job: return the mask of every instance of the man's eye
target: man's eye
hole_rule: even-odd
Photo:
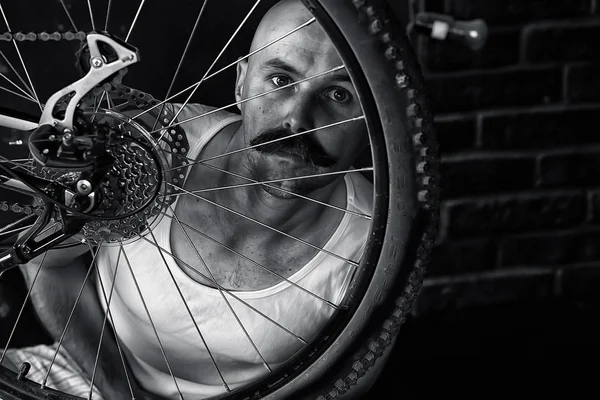
[[[271,82],[277,87],[285,86],[291,83],[291,79],[285,76],[281,75],[278,75],[271,78]]]
[[[340,88],[334,88],[336,89],[329,90],[326,94],[326,96],[338,103],[345,103],[349,102],[352,98],[352,96],[347,90]]]

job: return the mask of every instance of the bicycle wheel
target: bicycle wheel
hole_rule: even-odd
[[[32,28],[22,19],[11,19],[27,2],[0,6],[8,30],[1,36],[8,45],[2,54],[7,64],[4,92],[14,97],[9,110],[2,109],[0,124],[13,130],[2,143],[25,144],[20,155],[2,156],[2,188],[31,196],[29,204],[12,205],[12,196],[5,199],[8,209],[22,212],[0,232],[9,237],[38,219],[31,229],[37,234],[49,226],[57,226],[56,241],[34,243],[42,250],[84,242],[94,256],[79,293],[91,275],[98,276],[95,289],[116,337],[123,362],[144,389],[169,398],[253,399],[258,398],[333,398],[352,389],[392,343],[420,287],[436,229],[438,203],[437,148],[420,70],[403,30],[382,0],[302,0],[309,14],[297,27],[239,58],[231,53],[232,63],[220,60],[240,28],[236,30],[199,81],[182,67],[201,17],[216,18],[207,4],[174,5],[141,0],[132,10],[132,3],[107,1],[101,17],[99,3],[87,1],[87,6],[63,1],[43,5],[70,23],[74,33],[44,33],[45,26]],[[296,131],[296,137],[347,125],[366,127],[369,147],[365,157],[355,159],[351,168],[298,176],[259,180],[228,171],[218,162],[244,152],[257,152],[289,136],[214,155],[202,155],[192,122],[204,120],[223,129],[233,123],[245,124],[244,104],[343,70],[348,74],[361,114]],[[243,96],[216,108],[196,105],[198,97],[208,98],[207,81],[213,76],[217,60],[226,65],[217,72],[225,72],[248,58],[316,24],[326,33],[343,64],[261,93]],[[216,202],[210,193],[234,191],[254,187],[323,209],[336,224],[322,225],[324,236],[304,238],[291,228],[276,229],[256,216]],[[300,269],[273,269],[268,257],[242,251],[215,232],[226,225],[195,221],[189,209],[201,203],[239,220],[240,236],[251,223],[285,238],[282,254],[302,246]],[[153,36],[136,32],[146,27],[154,30],[169,15],[190,15],[186,8],[195,9],[191,33],[180,58],[165,67]],[[267,276],[257,288],[245,282],[237,289],[206,263],[201,253],[210,243],[223,248]],[[81,393],[63,393],[0,366],[0,396],[10,399],[80,398]],[[280,183],[327,177],[345,182],[341,204],[323,202]],[[141,71],[148,53],[151,69],[174,68],[176,76],[161,85],[144,84]],[[188,187],[190,176],[209,177],[209,171],[238,179],[235,185]],[[270,8],[275,2],[234,2],[244,25],[252,14]],[[32,249],[20,239],[0,260],[27,261]],[[189,262],[172,237],[174,224],[197,258]],[[48,61],[58,65],[46,95],[32,77],[49,77]],[[191,288],[203,288],[204,300],[222,313],[204,309],[190,298]],[[173,95],[175,78],[197,82]],[[312,275],[317,259],[332,270],[326,275]],[[350,208],[350,192],[371,209]],[[188,364],[200,360],[212,369],[197,373]],[[75,53],[82,80],[67,70],[72,61]],[[154,261],[134,262],[151,247]],[[212,388],[203,395],[195,391],[199,382]],[[223,113],[238,106],[243,116]],[[176,313],[163,305],[178,300]],[[168,284],[170,289],[166,298],[158,290]],[[166,232],[166,243],[161,245],[159,232]],[[84,25],[93,27],[91,32],[77,30]],[[188,360],[187,368],[172,360]],[[144,7],[153,9],[154,20]],[[246,367],[227,368],[227,363]],[[240,371],[251,378],[239,379]],[[32,65],[43,67],[35,74]],[[342,224],[353,229],[341,232]],[[313,283],[326,281],[333,287]],[[145,333],[136,329],[145,323]],[[295,292],[279,298],[274,295]]]

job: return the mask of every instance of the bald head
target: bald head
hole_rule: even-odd
[[[288,72],[293,70],[295,74],[295,80],[320,73],[343,64],[332,42],[318,22],[314,20],[313,16],[300,0],[281,0],[267,11],[256,30],[253,38],[250,51],[252,55],[238,63],[238,78],[236,84],[236,97],[239,102],[249,83],[246,78],[259,75],[269,69],[274,69],[276,65],[280,70]]]
[[[304,6],[300,0],[282,0],[277,3],[265,14],[255,32],[251,46],[251,52],[267,44],[307,22],[313,17],[309,10]],[[302,28],[303,40],[326,41],[328,37],[318,23],[314,22],[306,27]],[[295,31],[291,36],[297,35]]]

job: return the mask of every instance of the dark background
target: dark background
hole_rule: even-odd
[[[431,269],[409,320],[401,332],[391,360],[372,398],[430,397],[442,395],[491,395],[503,389],[514,395],[552,393],[565,386],[573,396],[593,389],[592,380],[571,378],[570,373],[586,365],[595,365],[599,354],[600,248],[600,145],[598,118],[600,114],[600,11],[597,0],[419,0],[426,11],[446,13],[458,19],[484,18],[491,28],[486,46],[475,53],[457,42],[418,38],[415,43],[437,116],[436,123],[441,146],[443,199],[440,232]],[[141,46],[142,63],[130,69],[127,84],[164,98],[169,82],[161,77],[172,76],[200,6],[198,1],[176,0],[165,2],[148,1],[139,21],[150,15],[157,17],[135,27],[130,43]],[[239,21],[254,2],[236,1],[246,6],[223,11],[221,2],[209,2],[206,22],[200,28],[191,48],[175,87],[177,92],[200,78],[229,37],[214,34],[215,29],[233,33],[232,21]],[[33,82],[43,82],[39,97],[73,81],[72,46],[61,43],[46,46],[48,53],[32,67]],[[57,1],[29,1],[25,17],[16,15],[16,1],[4,5],[7,14],[15,13],[13,31],[45,27],[50,31],[70,29]],[[9,274],[0,281],[0,344],[4,342],[20,305],[23,290],[16,274]],[[234,68],[229,73],[206,82],[194,100],[219,106],[233,102]],[[243,30],[213,71],[231,62],[246,51],[253,29]],[[138,2],[116,2],[124,8],[113,10],[115,29],[125,33]],[[22,323],[13,345],[29,344],[39,336],[30,317]],[[80,30],[91,29],[84,1],[70,1]],[[22,46],[24,57],[39,57],[42,47]],[[0,93],[0,104],[17,105],[25,110],[36,111]],[[393,6],[405,19],[406,1],[393,1]],[[101,1],[95,1],[99,24],[104,11]],[[531,378],[538,374],[547,377],[543,383]],[[8,54],[8,44],[0,42],[0,49]],[[560,376],[553,380],[547,369]],[[54,68],[59,58],[64,68]]]

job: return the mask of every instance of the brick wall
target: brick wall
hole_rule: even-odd
[[[415,312],[515,300],[534,300],[562,295],[590,300],[600,291],[600,112],[600,4],[594,0],[423,0],[426,11],[450,14],[458,20],[484,18],[490,27],[487,45],[475,53],[458,42],[442,42],[422,37],[415,42],[435,108],[442,158],[443,196],[441,230],[430,274]]]

